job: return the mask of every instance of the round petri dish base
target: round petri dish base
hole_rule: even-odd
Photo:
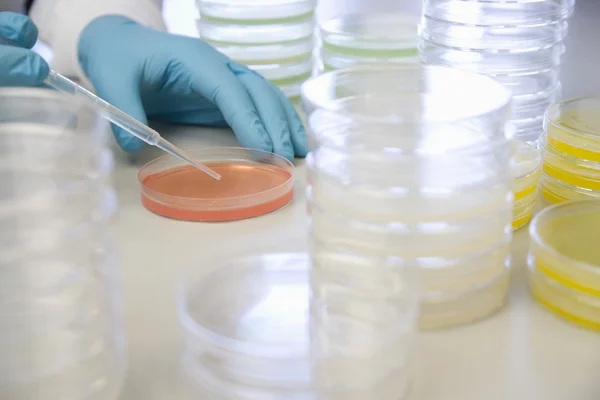
[[[441,299],[432,301],[424,298],[422,302],[419,324],[421,330],[435,330],[456,327],[473,323],[486,318],[494,314],[502,308],[506,302],[510,277],[510,270],[508,266],[504,273],[482,286],[468,292],[445,299]]]
[[[267,214],[283,207],[292,201],[294,189],[294,166],[287,160],[274,154],[258,150],[238,148],[206,148],[187,151],[191,156],[210,167],[221,175],[222,179],[217,181],[202,172],[172,156],[163,156],[149,163],[140,170],[138,177],[141,187],[141,202],[149,211],[162,216],[178,220],[211,222],[241,220]]]

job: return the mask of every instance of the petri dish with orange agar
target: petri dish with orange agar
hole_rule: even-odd
[[[145,208],[156,214],[177,220],[215,222],[232,221],[255,217],[275,211],[289,204],[293,200],[294,186],[294,168],[291,162],[275,154],[259,150],[229,147],[221,147],[191,150],[187,153],[222,176],[222,180],[215,180],[203,172],[171,156],[160,157],[141,168],[138,177],[141,187],[141,201]]]

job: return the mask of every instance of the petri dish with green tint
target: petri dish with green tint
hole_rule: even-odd
[[[376,14],[362,14],[351,14],[326,21],[320,25],[320,31],[322,42],[322,55],[324,65],[336,68],[341,68],[353,63],[400,62],[418,62],[418,16],[399,13]]]

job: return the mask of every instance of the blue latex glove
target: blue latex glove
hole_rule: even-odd
[[[242,146],[274,152],[289,159],[306,154],[305,131],[296,111],[280,90],[246,67],[231,60],[200,39],[174,35],[142,26],[124,17],[118,16],[104,16],[95,20],[86,27],[79,40],[79,59],[82,67],[94,86],[99,96],[144,123],[150,118],[167,122],[213,126],[231,126]],[[143,146],[143,142],[119,128],[113,127],[117,141],[124,150],[131,153],[139,151]]]
[[[35,45],[38,35],[38,30],[34,23],[26,16],[10,12],[0,12],[0,47],[0,86],[39,86],[47,76],[49,72],[49,66],[41,56],[30,50]]]

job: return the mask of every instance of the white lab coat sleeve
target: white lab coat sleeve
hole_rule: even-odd
[[[161,30],[166,30],[162,15],[162,0],[35,0],[29,14],[38,27],[40,39],[51,47],[53,51],[53,57],[51,61],[51,66],[60,73],[80,79],[86,86],[90,86],[88,81],[79,63],[77,49],[80,35],[90,22],[102,15],[121,15],[129,18],[141,24]]]

